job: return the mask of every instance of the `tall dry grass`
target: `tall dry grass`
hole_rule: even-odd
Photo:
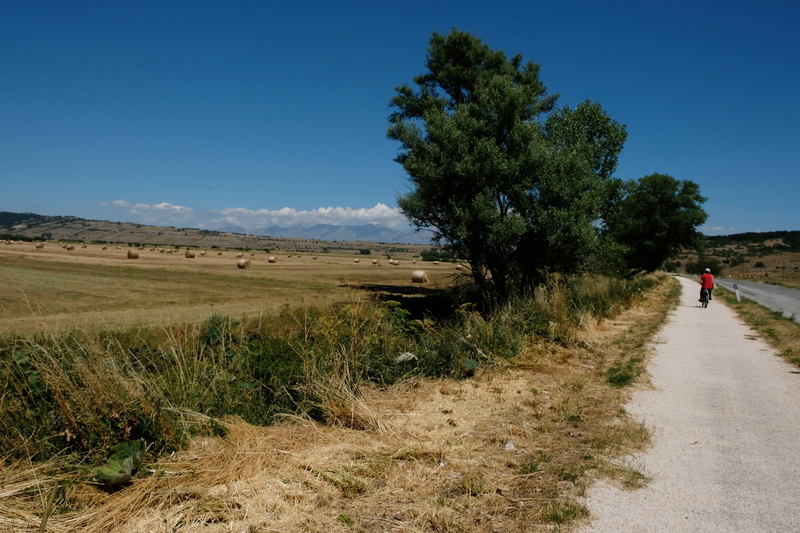
[[[465,304],[444,320],[415,316],[397,303],[358,302],[324,309],[306,308],[248,320],[214,317],[199,325],[188,324],[160,330],[144,329],[30,337],[0,338],[0,369],[4,392],[0,398],[0,447],[5,465],[0,477],[21,472],[22,465],[29,464],[29,476],[39,482],[23,487],[7,477],[0,485],[15,488],[15,499],[37,499],[39,509],[71,509],[81,504],[74,487],[92,483],[92,467],[103,460],[116,443],[137,439],[145,441],[150,459],[184,446],[191,436],[225,434],[230,416],[260,426],[291,413],[339,427],[382,432],[387,424],[363,400],[363,386],[380,387],[415,376],[465,378],[481,368],[514,357],[538,338],[564,346],[585,342],[575,331],[589,322],[614,313],[654,285],[652,277],[627,280],[593,277],[554,277],[529,295],[515,299],[486,317]],[[13,518],[30,524],[30,515]],[[102,493],[94,491],[91,500],[103,499]]]

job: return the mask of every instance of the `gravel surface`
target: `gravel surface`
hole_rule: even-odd
[[[653,434],[653,445],[648,451],[627,460],[652,480],[641,490],[625,491],[602,482],[591,489],[586,503],[596,521],[580,530],[586,532],[725,532],[800,532],[800,372],[779,357],[726,307],[714,299],[707,310],[698,307],[699,284],[679,277],[683,290],[681,302],[660,334],[649,368],[653,389],[638,389],[627,409],[635,418],[643,421]]]
[[[738,286],[741,296],[754,301],[774,311],[781,312],[787,317],[793,317],[795,321],[800,322],[800,290],[757,282],[732,279],[718,279],[715,280],[717,284],[724,287],[732,292],[734,291],[734,284]]]

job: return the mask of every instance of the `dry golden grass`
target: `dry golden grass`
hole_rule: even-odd
[[[716,291],[725,302],[734,309],[745,322],[761,334],[764,339],[786,359],[795,365],[800,366],[800,324],[752,301],[744,298],[738,303],[733,294],[724,289]]]
[[[629,392],[608,385],[606,369],[617,359],[646,355],[646,341],[657,330],[675,300],[674,280],[667,279],[633,308],[605,322],[587,321],[566,347],[542,342],[532,343],[519,358],[504,366],[495,366],[466,381],[414,379],[384,390],[366,389],[360,398],[353,398],[332,426],[294,417],[270,427],[257,427],[229,419],[226,437],[195,439],[189,448],[160,463],[146,466],[151,473],[112,495],[87,485],[72,485],[40,475],[11,464],[1,471],[0,528],[16,531],[36,531],[48,513],[48,532],[155,532],[422,531],[445,532],[488,531],[546,531],[571,529],[587,513],[580,501],[588,484],[596,477],[612,478],[628,488],[644,483],[644,476],[619,464],[616,458],[647,445],[645,428],[629,419],[622,409]]]
[[[71,328],[150,326],[203,320],[211,314],[234,316],[252,315],[276,310],[286,305],[297,306],[337,301],[353,298],[353,288],[361,285],[406,287],[411,285],[412,264],[410,258],[400,258],[400,266],[353,264],[353,255],[319,254],[315,261],[310,254],[271,252],[255,252],[250,269],[241,270],[236,267],[236,252],[226,251],[220,256],[211,253],[191,259],[185,258],[183,252],[160,253],[158,248],[149,248],[139,251],[140,259],[126,259],[128,247],[103,250],[99,244],[68,251],[53,242],[38,250],[31,242],[0,247],[0,283],[6,290],[0,291],[0,333],[25,333],[42,330],[56,331]],[[432,282],[425,287],[441,287],[449,285],[456,270],[452,264],[432,265],[425,263]],[[280,259],[275,265],[267,262],[268,255],[277,255]]]

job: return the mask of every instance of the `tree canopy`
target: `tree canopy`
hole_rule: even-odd
[[[598,104],[586,101],[574,108],[555,108],[557,96],[549,94],[539,78],[539,66],[516,55],[510,58],[502,51],[494,50],[469,33],[454,30],[445,35],[434,33],[430,41],[425,73],[414,78],[415,87],[399,86],[393,99],[388,136],[402,144],[397,160],[410,176],[413,188],[397,200],[401,209],[415,225],[433,229],[436,236],[470,264],[474,279],[487,296],[505,298],[514,290],[533,283],[549,270],[568,272],[580,270],[595,259],[603,244],[603,234],[597,229],[618,196],[620,182],[612,177],[626,135],[625,128],[608,116]]]
[[[700,195],[699,185],[691,181],[681,181],[664,174],[652,174],[624,184],[623,196],[606,219],[607,230],[615,240],[627,247],[625,257],[627,265],[634,270],[654,271],[682,248],[696,245],[701,236],[695,229],[706,220],[707,215],[700,205],[707,199]]]

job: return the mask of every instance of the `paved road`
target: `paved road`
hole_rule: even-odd
[[[733,311],[714,300],[707,310],[697,307],[698,283],[678,277],[683,288],[682,301],[661,332],[648,369],[653,387],[636,391],[627,411],[650,427],[654,442],[650,450],[629,460],[652,479],[645,488],[627,492],[608,484],[599,484],[590,490],[587,505],[596,520],[581,531],[604,532],[800,533],[800,391],[800,370],[784,361],[736,317]]]
[[[781,312],[787,317],[793,317],[795,321],[800,322],[800,290],[772,285],[764,283],[731,279],[723,279],[717,278],[715,283],[728,289],[733,292],[734,288],[734,284],[738,285],[741,296],[754,301],[774,311]]]

